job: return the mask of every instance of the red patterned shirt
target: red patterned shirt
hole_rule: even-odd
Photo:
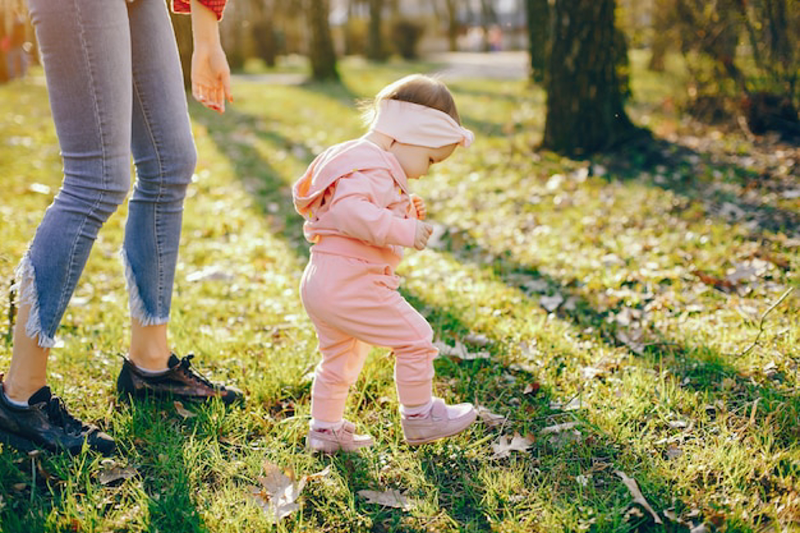
[[[200,3],[214,12],[218,20],[222,19],[224,9],[226,4],[226,0],[199,0]],[[175,13],[191,13],[191,0],[172,0],[172,8]]]

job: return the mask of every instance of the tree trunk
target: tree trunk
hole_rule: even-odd
[[[447,29],[448,49],[452,52],[456,52],[458,48],[457,40],[459,27],[457,16],[457,4],[456,0],[445,0],[447,11]]]
[[[274,7],[271,2],[266,2],[262,0],[253,2],[254,19],[252,22],[252,35],[257,55],[263,60],[268,67],[274,67],[276,64],[277,52],[277,43],[274,25]]]
[[[664,72],[666,67],[665,61],[667,52],[671,43],[675,43],[675,36],[672,30],[676,23],[674,13],[675,9],[674,0],[655,0],[653,8],[652,23],[652,27],[653,37],[650,45],[651,55],[648,65],[648,69],[655,72]]]
[[[347,10],[346,21],[344,25],[344,56],[349,56],[354,54],[355,47],[354,44],[354,39],[352,35],[352,26],[354,18],[354,8],[355,0],[346,0]]]
[[[491,1],[489,0],[481,0],[480,4],[481,8],[481,24],[483,32],[483,48],[484,52],[490,51],[489,33],[491,27],[497,23],[497,16]]]
[[[0,83],[4,83],[8,81],[9,77],[9,73],[7,71],[7,59],[6,54],[0,46]],[[0,41],[7,37],[6,26],[6,21],[7,13],[11,12],[7,9],[0,9]],[[0,7],[6,7],[1,4]]]
[[[540,83],[544,81],[545,76],[547,56],[549,43],[548,34],[548,30],[550,23],[549,5],[547,0],[525,0],[526,13],[529,41],[530,69],[531,79],[535,82]]]
[[[572,156],[584,156],[610,148],[630,138],[634,128],[625,112],[615,65],[615,0],[556,0],[554,13],[555,23],[546,85],[548,97],[543,147]]]
[[[773,62],[779,63],[787,70],[792,62],[793,51],[789,38],[787,8],[786,0],[767,0],[765,7],[768,15],[770,51]]]
[[[309,0],[307,13],[310,32],[310,45],[309,54],[312,70],[312,78],[316,81],[339,81],[339,76],[336,63],[336,57],[329,24],[329,7],[328,0]]]
[[[393,21],[399,19],[401,15],[400,8],[400,0],[389,0],[390,2],[391,18]]]
[[[185,90],[191,91],[191,61],[193,50],[191,16],[170,13],[174,32],[178,48],[182,71]]]
[[[373,61],[385,61],[386,55],[383,44],[382,29],[383,0],[369,0],[369,10],[370,16],[368,30],[368,37],[367,58]]]

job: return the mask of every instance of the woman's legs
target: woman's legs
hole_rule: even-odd
[[[4,381],[4,392],[11,399],[18,402],[25,402],[37,391],[46,384],[46,367],[50,349],[40,347],[36,339],[27,336],[24,331],[30,310],[30,305],[20,308],[14,328],[14,340],[12,360],[6,377]]]
[[[68,1],[30,0],[30,10],[43,58],[51,106],[64,164],[64,176],[62,188],[46,212],[33,240],[18,269],[18,290],[20,297],[20,320],[15,332],[11,367],[5,381],[5,388],[13,399],[24,400],[39,386],[43,386],[48,350],[54,343],[54,335],[83,269],[99,229],[124,199],[130,184],[131,53],[126,9],[124,0],[72,0]]]
[[[128,284],[132,325],[130,359],[141,368],[155,370],[166,368],[170,352],[167,340],[167,326],[182,223],[183,202],[196,165],[196,151],[192,136],[177,46],[165,3],[160,0],[138,0],[128,5],[130,24],[133,82],[132,141],[131,145],[136,169],[136,181],[130,202],[122,255]]]

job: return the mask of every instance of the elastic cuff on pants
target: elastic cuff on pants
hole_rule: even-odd
[[[346,396],[343,400],[335,399],[312,397],[312,401],[311,412],[312,419],[329,422],[334,422],[342,419],[345,410],[346,400]]]
[[[28,319],[25,325],[25,334],[32,339],[37,339],[38,346],[42,348],[52,348],[56,343],[55,339],[45,334],[41,323],[39,311],[39,301],[36,286],[36,279],[35,270],[29,252],[26,253],[15,271],[15,281],[11,291],[18,295],[18,306],[29,306]]]
[[[169,321],[169,316],[164,317],[160,317],[149,314],[146,309],[144,302],[141,296],[127,255],[124,249],[120,249],[120,258],[123,264],[129,298],[129,305],[131,318],[136,320],[143,326],[151,326],[164,324]]]
[[[432,380],[423,382],[405,383],[396,382],[396,386],[399,402],[403,405],[419,405],[426,404],[431,401],[433,397],[432,390]]]

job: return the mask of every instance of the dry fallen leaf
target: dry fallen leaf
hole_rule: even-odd
[[[735,288],[735,284],[728,280],[719,278],[706,274],[700,270],[694,269],[691,273],[699,278],[704,283],[724,292],[727,292]]]
[[[549,404],[549,408],[553,410],[557,410],[570,411],[581,409],[584,407],[580,397],[576,396],[569,401],[565,406],[562,401],[558,400],[551,401]]]
[[[669,446],[666,452],[667,459],[671,460],[680,457],[684,452],[678,447],[674,445],[670,445],[672,446]]]
[[[121,479],[128,479],[136,476],[137,472],[136,468],[132,467],[125,467],[115,464],[109,464],[99,475],[99,482],[103,485],[107,485]]]
[[[549,289],[550,285],[546,280],[542,279],[534,279],[526,281],[522,284],[523,288],[529,293],[540,293],[545,292]]]
[[[457,340],[455,346],[450,346],[442,341],[437,341],[432,344],[439,350],[439,356],[444,356],[454,358],[461,360],[490,359],[491,355],[486,351],[480,351],[471,353],[464,344],[463,344]]]
[[[469,333],[464,337],[464,341],[468,343],[476,346],[483,347],[489,345],[491,342],[488,337],[484,334]]]
[[[533,443],[533,439],[522,437],[516,432],[510,440],[507,436],[500,436],[500,437],[497,443],[492,444],[492,448],[494,452],[494,457],[499,458],[504,458],[510,456],[511,451],[526,451]]]
[[[616,470],[615,474],[619,476],[631,494],[635,502],[642,506],[644,508],[653,516],[654,520],[658,525],[663,523],[659,516],[652,508],[641,493],[635,480],[629,477],[623,471]]]
[[[641,340],[643,336],[642,330],[632,329],[634,330],[630,330],[630,334],[623,330],[617,331],[616,336],[617,340],[628,347],[630,350],[638,355],[643,355],[645,347],[645,344]]]
[[[322,471],[304,476],[304,480],[307,481],[325,478],[329,476],[331,469],[331,465],[327,465]]]
[[[367,490],[359,490],[357,494],[365,498],[367,503],[375,503],[387,507],[399,508],[405,510],[410,510],[414,505],[408,500],[404,494],[397,490],[393,489],[383,492]]]
[[[550,296],[542,296],[539,301],[541,306],[545,308],[548,312],[552,312],[556,310],[564,301],[564,297],[559,293],[554,294],[556,295]]]
[[[174,406],[177,412],[181,417],[185,418],[189,418],[196,417],[197,414],[187,410],[180,401],[174,401]]]
[[[533,382],[527,384],[523,392],[524,395],[537,394],[540,389],[540,384],[537,382]]]
[[[492,412],[482,406],[479,405],[475,408],[478,414],[484,423],[489,427],[496,427],[504,424],[507,420],[507,418],[501,415]]]
[[[234,275],[223,271],[220,267],[211,266],[202,270],[193,272],[186,276],[186,281],[190,282],[207,281],[230,281],[234,279]]]
[[[581,368],[581,374],[585,380],[591,380],[597,377],[602,377],[605,375],[606,371],[602,369],[591,366],[586,366]]]
[[[299,481],[295,481],[293,471],[289,470],[285,471],[275,464],[266,461],[263,465],[264,476],[260,476],[258,479],[262,487],[251,487],[251,492],[255,501],[272,519],[275,524],[301,507],[296,502],[307,481],[322,478],[328,476],[330,472],[330,465],[320,472],[302,477]]]
[[[579,422],[573,421],[554,425],[543,428],[539,433],[544,434],[558,433],[572,429],[579,425]]]
[[[562,431],[554,434],[549,437],[548,441],[553,447],[559,448],[571,444],[577,444],[582,442],[583,436],[580,431],[576,429],[573,429],[568,431]]]

